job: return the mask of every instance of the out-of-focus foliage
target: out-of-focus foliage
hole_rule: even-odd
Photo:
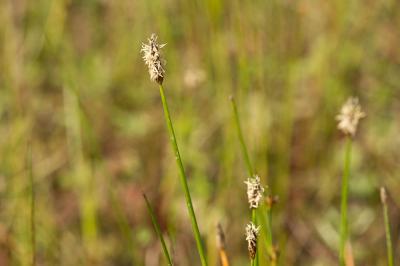
[[[164,54],[168,63],[165,85],[183,158],[188,174],[198,220],[207,248],[211,266],[217,263],[215,240],[217,221],[221,222],[226,231],[227,253],[233,265],[244,265],[248,263],[244,230],[249,214],[245,191],[246,170],[241,156],[228,98],[232,93],[236,97],[252,160],[261,179],[280,200],[273,213],[274,241],[279,245],[282,265],[337,265],[340,186],[343,158],[343,139],[337,129],[334,117],[348,96],[358,96],[367,116],[362,122],[355,140],[350,181],[349,217],[352,246],[357,265],[385,265],[386,258],[383,221],[377,187],[387,185],[396,259],[400,259],[399,238],[400,170],[400,6],[397,0],[271,1],[208,0],[204,1],[168,0],[85,0],[0,0],[0,265],[28,265],[31,257],[29,211],[30,202],[29,171],[26,160],[29,142],[32,147],[36,198],[36,246],[39,265],[163,265],[162,253],[141,196],[142,191],[146,192],[155,208],[162,228],[170,242],[177,265],[200,265],[172,153],[169,148],[157,86],[150,81],[139,52],[141,45],[154,31],[166,45]],[[266,265],[266,257],[261,257],[261,265]]]

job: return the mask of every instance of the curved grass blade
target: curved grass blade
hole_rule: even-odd
[[[151,217],[152,222],[156,232],[159,238],[162,245],[163,251],[164,254],[169,266],[171,266],[173,265],[170,254],[169,253],[166,245],[159,225],[154,212],[145,194],[143,194],[144,200],[145,200],[148,211]]]

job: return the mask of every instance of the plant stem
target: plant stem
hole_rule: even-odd
[[[235,100],[233,96],[230,97],[230,98],[234,115],[235,123],[239,140],[240,141],[242,154],[245,161],[248,172],[251,178],[254,174],[253,169],[248,152],[246,144],[244,140],[244,139],[240,123],[237,107]]]
[[[147,206],[147,208],[151,217],[152,222],[156,232],[161,242],[164,254],[168,262],[168,265],[171,266],[173,265],[170,254],[169,253],[162,234],[161,231],[159,224],[157,221],[155,214],[145,194],[143,194],[143,196]]]
[[[352,141],[351,137],[348,136],[346,142],[346,149],[345,154],[344,169],[342,181],[341,209],[341,213],[340,236],[340,248],[339,253],[340,265],[343,266],[345,265],[345,257],[344,259],[346,241],[348,240],[348,221],[347,217],[348,197],[348,185],[350,170],[351,157]]]
[[[32,148],[30,143],[29,142],[28,151],[28,167],[30,183],[30,190],[31,188],[30,195],[30,219],[31,241],[31,249],[32,255],[31,262],[33,266],[37,265],[36,264],[36,246],[35,215],[35,198],[34,179],[33,175],[32,156]]]
[[[171,119],[167,102],[165,95],[163,86],[160,84],[159,89],[164,111],[165,118],[168,129],[170,142],[172,146],[174,153],[175,159],[179,169],[180,180],[183,187],[184,192],[186,201],[186,203],[191,221],[192,229],[193,229],[197,246],[202,265],[203,266],[207,266],[207,262],[202,242],[201,237],[196,218],[193,206],[185,172],[181,158],[176,138],[173,126]]]
[[[242,155],[243,155],[249,176],[252,177],[254,176],[254,173],[250,158],[248,152],[246,144],[243,135],[241,127],[240,122],[239,116],[236,103],[234,97],[232,96],[231,95],[230,100],[231,100],[234,117],[237,132],[241,146]],[[259,255],[258,251],[259,247],[259,243],[256,248],[256,256],[254,260],[251,260],[251,265],[254,266],[258,266],[259,264]],[[252,219],[253,224],[257,226],[257,214],[256,209],[253,208],[251,213]]]
[[[386,240],[387,254],[388,266],[393,266],[394,264],[393,253],[391,235],[390,228],[390,224],[388,214],[388,209],[386,199],[386,193],[384,188],[382,186],[381,191],[381,196],[383,208],[383,212],[385,227]]]
[[[258,266],[259,264],[259,252],[258,252],[260,244],[258,243],[256,247],[256,252],[255,256],[256,255],[254,260],[252,260],[252,266]],[[253,224],[257,226],[257,209],[253,208],[252,211],[252,220]]]

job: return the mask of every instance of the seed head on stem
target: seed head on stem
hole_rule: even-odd
[[[253,260],[255,259],[257,248],[257,240],[260,228],[261,227],[256,227],[251,221],[250,223],[246,225],[246,240],[248,243],[248,249],[250,258]]]
[[[358,98],[354,97],[350,97],[342,107],[340,113],[336,116],[336,120],[339,121],[338,124],[338,129],[342,131],[343,133],[352,137],[356,134],[358,124],[360,119],[364,118],[366,115],[362,110],[360,105],[359,102]]]
[[[257,175],[253,176],[255,177],[249,178],[244,182],[247,186],[247,193],[249,206],[252,210],[258,208],[260,202],[263,197],[264,189],[261,185],[260,181],[260,177]]]
[[[148,44],[142,43],[141,51],[143,54],[143,59],[145,63],[148,67],[149,74],[151,80],[156,82],[161,85],[163,83],[165,72],[164,65],[165,67],[165,61],[162,56],[161,49],[167,44],[158,44],[157,39],[157,35],[153,33],[148,40]]]

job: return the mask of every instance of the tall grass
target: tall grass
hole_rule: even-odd
[[[345,254],[346,242],[349,241],[348,232],[348,218],[347,214],[348,204],[348,185],[350,172],[351,156],[352,140],[350,136],[346,136],[346,144],[343,175],[342,179],[341,202],[340,239],[339,254],[340,265],[345,266]]]
[[[186,175],[182,161],[178,146],[172,121],[171,119],[168,105],[164,90],[163,85],[159,84],[159,89],[163,107],[165,118],[166,123],[168,128],[169,137],[179,171],[180,180],[183,188],[187,207],[189,214],[190,219],[196,242],[198,252],[200,257],[201,263],[203,266],[207,266],[207,262],[197,221],[195,213],[193,206]]]
[[[261,232],[262,231],[266,240],[267,253],[270,259],[272,265],[276,265],[277,261],[277,257],[275,249],[273,244],[272,229],[272,216],[271,214],[273,202],[273,196],[267,196],[267,201],[263,201],[265,202],[270,201],[266,204],[261,204],[260,208],[257,209],[253,208],[251,215],[252,222],[257,225],[257,223],[262,225],[265,229],[261,228]],[[246,143],[243,136],[237,105],[235,100],[233,96],[230,96],[235,125],[240,144],[242,155],[246,165],[249,176],[252,177],[255,175],[248,151]],[[256,260],[252,261],[252,265],[259,265],[259,254],[258,250],[260,245],[257,246]],[[260,211],[260,215],[256,214]]]

